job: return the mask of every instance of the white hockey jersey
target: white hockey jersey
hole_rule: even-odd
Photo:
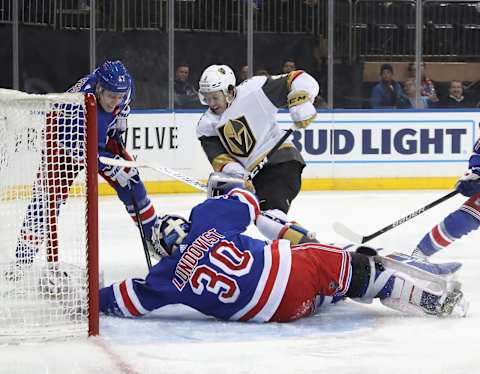
[[[304,74],[316,83],[308,74],[298,71],[297,76],[285,75],[268,78],[264,76],[256,76],[243,82],[238,86],[235,98],[229,107],[221,115],[217,115],[209,109],[200,119],[197,129],[197,137],[218,137],[227,153],[236,161],[243,165],[246,170],[251,171],[263,158],[282,136],[283,132],[276,123],[276,116],[278,108],[273,102],[285,104],[292,80],[298,76]],[[273,87],[272,94],[276,98],[268,97],[264,88],[267,78]],[[311,94],[314,98],[318,92],[318,86],[311,89]],[[294,148],[293,144],[288,141],[282,147]],[[299,154],[296,158],[303,162]],[[210,159],[214,158],[209,154]]]

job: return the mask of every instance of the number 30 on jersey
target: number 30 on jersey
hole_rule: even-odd
[[[198,266],[192,275],[189,282],[193,292],[199,296],[206,290],[217,295],[219,300],[224,303],[232,303],[236,301],[240,294],[240,290],[236,281],[228,275],[239,277],[248,274],[253,263],[253,257],[248,250],[242,251],[232,242],[223,240],[209,252],[209,256],[210,262],[221,269],[225,274],[219,273],[207,265]]]

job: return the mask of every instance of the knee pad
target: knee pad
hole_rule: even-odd
[[[351,258],[352,274],[350,285],[348,290],[345,296],[352,298],[359,298],[364,295],[372,275],[371,272],[371,264],[369,260],[368,256],[362,254],[356,253],[350,253]]]

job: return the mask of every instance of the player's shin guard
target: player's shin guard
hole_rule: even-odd
[[[132,185],[131,189],[127,187],[123,187],[116,183],[112,183],[110,184],[116,191],[119,197],[133,221],[137,224],[137,216],[132,198],[134,199],[138,208],[140,219],[146,239],[150,240],[153,226],[155,223],[157,216],[154,208],[147,194],[144,184],[141,181]]]
[[[298,224],[289,220],[286,214],[279,210],[267,210],[264,215],[261,215],[257,218],[256,225],[260,232],[270,240],[283,239],[289,240],[293,245],[313,242],[318,243],[313,232],[309,231]]]
[[[480,196],[477,194],[468,200],[457,210],[446,217],[441,223],[437,225],[428,233],[421,240],[414,251],[413,255],[429,257],[449,245],[454,241],[468,234],[472,231],[477,229],[480,225]]]
[[[148,197],[146,197],[138,202],[137,201],[139,211],[140,223],[143,227],[144,232],[147,240],[150,240],[152,235],[152,229],[157,219],[157,216],[153,205]],[[127,205],[127,210],[130,215],[136,224],[138,225],[136,211],[135,213],[135,208],[132,203],[132,205]]]
[[[357,301],[370,303],[373,298],[379,298],[384,305],[393,309],[410,314],[430,315],[443,316],[452,314],[454,310],[456,314],[465,315],[468,305],[463,298],[460,283],[449,279],[444,275],[454,273],[460,267],[458,263],[438,264],[432,264],[415,261],[412,257],[404,255],[394,255],[386,257],[376,256],[368,256],[352,253],[352,279],[350,287],[346,295]]]

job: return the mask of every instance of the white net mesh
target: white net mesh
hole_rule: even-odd
[[[86,112],[83,94],[65,94],[31,95],[15,91],[0,89],[0,303],[0,341],[12,341],[87,335],[88,327],[87,238],[87,213],[85,175],[85,146]]]

